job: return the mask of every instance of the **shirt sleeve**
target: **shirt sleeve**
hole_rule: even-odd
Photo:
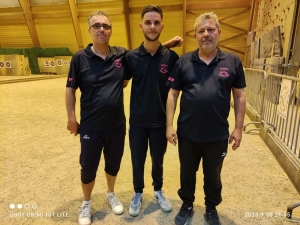
[[[235,88],[245,88],[246,86],[245,76],[242,64],[240,60],[238,58],[238,64],[236,68],[237,71],[236,72],[237,75],[235,80],[234,81],[232,85]]]
[[[67,79],[66,87],[70,87],[74,89],[77,89],[78,87],[78,82],[77,75],[76,71],[78,71],[78,69],[76,69],[77,65],[76,60],[76,56],[75,54],[72,58],[70,65],[70,67]]]
[[[176,90],[181,90],[182,88],[182,84],[180,76],[181,73],[180,72],[179,60],[178,59],[174,66],[172,71],[167,81],[166,85]]]

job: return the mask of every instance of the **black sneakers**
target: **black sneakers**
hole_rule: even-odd
[[[174,220],[175,224],[178,225],[184,225],[188,224],[190,218],[193,217],[194,213],[193,207],[190,206],[184,203],[183,203],[178,214],[176,216]]]
[[[204,215],[204,219],[206,223],[206,224],[211,225],[221,225],[221,223],[220,223],[218,215],[217,210],[209,210],[211,211],[206,211]]]

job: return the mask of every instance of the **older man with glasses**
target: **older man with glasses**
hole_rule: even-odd
[[[124,150],[125,126],[125,118],[123,102],[123,88],[128,83],[124,82],[124,62],[125,56],[128,50],[124,48],[109,45],[109,41],[112,34],[112,24],[108,15],[103,11],[99,11],[90,15],[88,19],[88,31],[92,38],[92,42],[86,48],[75,53],[72,59],[66,85],[66,105],[68,120],[67,129],[74,135],[80,134],[81,150],[80,156],[82,188],[84,199],[79,212],[79,225],[87,225],[91,224],[91,216],[92,210],[91,195],[95,182],[96,174],[100,160],[102,151],[103,151],[105,162],[105,172],[107,184],[107,190],[106,194],[107,200],[115,214],[121,214],[125,211],[122,203],[118,200],[114,192],[114,188]],[[79,88],[81,92],[80,107],[80,125],[77,121],[75,113],[76,91]],[[169,47],[180,45],[182,41],[181,37],[176,37],[166,43]]]

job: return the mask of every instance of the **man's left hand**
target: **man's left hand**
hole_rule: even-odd
[[[232,146],[232,150],[236,150],[240,145],[242,138],[242,131],[237,129],[235,129],[231,134],[229,140],[229,144],[230,144],[234,141],[233,145]]]

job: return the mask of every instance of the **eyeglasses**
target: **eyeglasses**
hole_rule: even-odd
[[[92,28],[93,28],[93,30],[97,31],[101,29],[101,27],[105,30],[111,30],[111,26],[107,24],[101,24],[97,23],[89,27]]]

